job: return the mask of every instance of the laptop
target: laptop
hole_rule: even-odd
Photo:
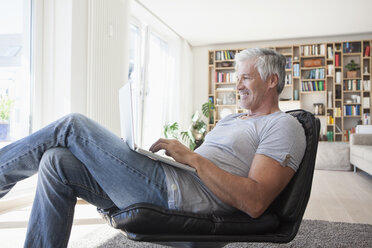
[[[132,101],[131,86],[131,82],[127,82],[119,91],[119,97],[120,115],[121,133],[122,137],[128,145],[132,150],[149,157],[155,160],[159,160],[160,161],[178,168],[193,172],[197,172],[195,169],[187,165],[177,162],[173,158],[153,153],[149,151],[136,146],[135,141],[133,115]]]

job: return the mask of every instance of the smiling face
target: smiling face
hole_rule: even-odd
[[[270,76],[265,82],[261,77],[258,71],[255,67],[255,60],[246,60],[248,61],[241,62],[237,68],[238,82],[237,88],[239,92],[240,96],[240,106],[245,109],[250,109],[248,110],[254,111],[262,107],[265,102],[266,93],[268,92],[269,88],[269,84]]]

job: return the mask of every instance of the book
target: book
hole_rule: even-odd
[[[370,106],[370,97],[364,97],[363,100],[363,105],[362,103],[363,108],[369,108]]]
[[[340,66],[340,54],[336,53],[335,56],[335,65],[336,67]]]
[[[331,64],[327,66],[327,75],[331,76],[332,74],[333,76],[333,65]]]
[[[341,83],[341,72],[336,72],[336,83],[339,84]]]
[[[330,45],[328,48],[328,59],[333,59],[333,53],[332,48]]]
[[[370,55],[370,46],[366,46],[364,54],[365,57],[369,57]]]

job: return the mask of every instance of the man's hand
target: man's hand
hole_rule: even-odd
[[[163,139],[161,138],[152,145],[149,150],[154,153],[159,151],[160,150],[164,149],[166,155],[171,157],[180,163],[191,165],[192,163],[191,164],[192,159],[195,154],[194,152],[189,149],[177,140],[173,139]]]

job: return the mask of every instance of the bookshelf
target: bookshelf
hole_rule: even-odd
[[[371,80],[372,64],[370,48],[372,44],[372,40],[362,40],[360,41],[350,41],[330,42],[269,47],[284,55],[287,61],[286,66],[285,86],[279,98],[281,103],[292,104],[298,108],[302,108],[315,114],[322,120],[322,137],[326,136],[329,141],[348,141],[350,133],[359,124],[372,124],[370,115],[372,107],[371,94]],[[243,49],[212,50],[208,52],[209,61],[208,68],[208,97],[215,105],[215,110],[209,121],[208,130],[212,129],[219,120],[230,113],[244,112],[239,106],[239,96],[237,92],[237,86],[235,70],[235,54]],[[353,60],[361,67],[351,74],[346,65]]]

